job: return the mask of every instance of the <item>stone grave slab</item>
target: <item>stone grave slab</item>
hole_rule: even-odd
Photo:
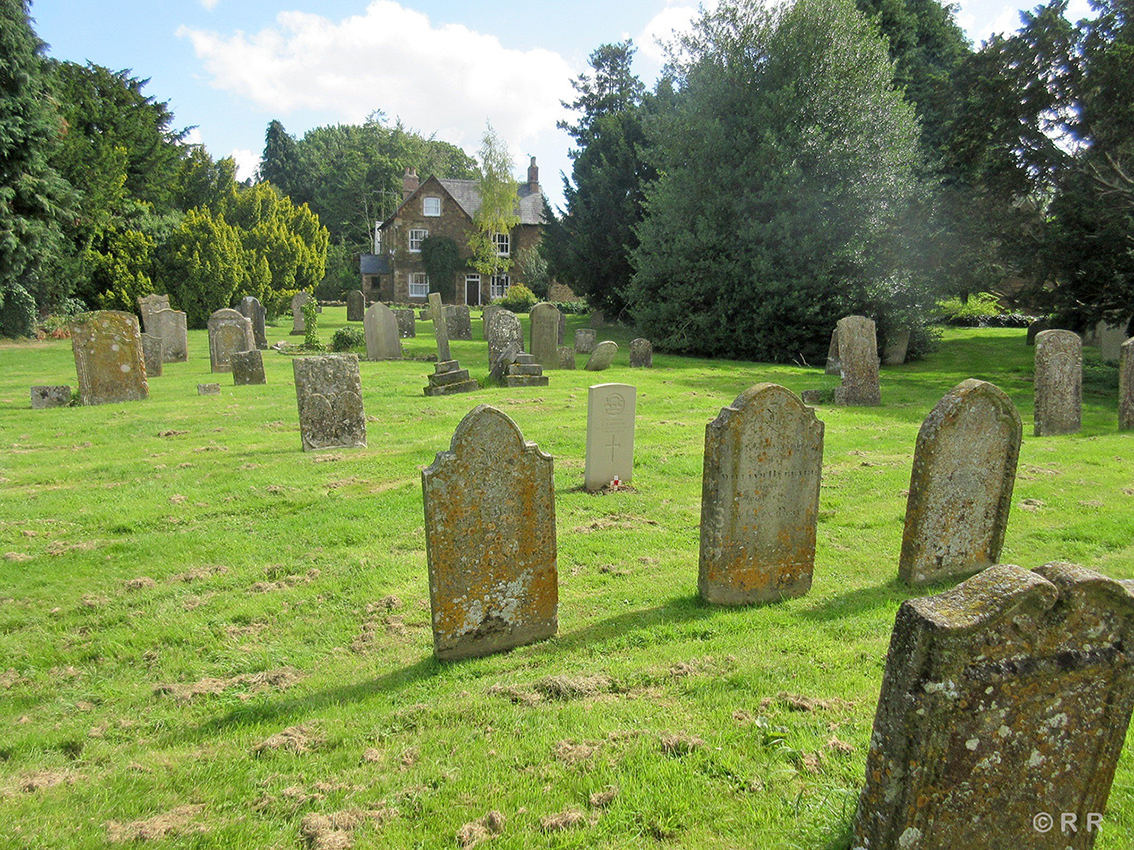
[[[245,296],[238,307],[239,312],[251,321],[255,347],[261,349],[267,349],[266,330],[266,310],[258,299],[252,296]]]
[[[617,477],[622,485],[632,482],[636,401],[636,390],[634,386],[618,383],[592,385],[588,392],[588,404],[584,484],[588,491],[600,490],[608,485]]]
[[[879,362],[875,324],[873,320],[860,316],[849,316],[840,320],[837,326],[839,357],[839,363],[843,380],[841,385],[835,389],[835,404],[847,406],[873,406],[881,404],[879,376]]]
[[[362,322],[363,318],[366,309],[365,298],[361,290],[350,290],[346,296],[347,321]]]
[[[208,321],[208,332],[211,372],[231,372],[231,356],[236,352],[251,350],[256,348],[251,321],[236,310],[226,308],[213,312]]]
[[[156,327],[153,323],[153,314],[162,309],[170,309],[170,301],[168,295],[154,293],[139,297],[137,301],[141,316],[143,333],[160,336],[156,331]]]
[[[530,346],[529,351],[545,369],[557,367],[558,330],[560,314],[559,310],[551,304],[546,302],[535,305],[530,312]]]
[[[30,392],[31,409],[44,409],[69,406],[72,399],[72,388],[67,385],[42,385],[31,387]]]
[[[1079,335],[1067,330],[1053,329],[1039,332],[1035,337],[1034,412],[1034,436],[1051,436],[1078,432],[1081,426],[1082,374],[1082,343]]]
[[[232,356],[231,360],[234,385],[261,385],[266,384],[266,379],[263,361],[263,353],[258,349],[252,349],[241,352],[235,352]]]
[[[397,323],[400,338],[404,339],[416,337],[416,325],[414,311],[411,309],[404,308],[393,310]]]
[[[584,368],[588,371],[603,371],[610,367],[617,352],[618,348],[617,344],[612,341],[602,341],[596,345]]]
[[[298,335],[303,336],[306,332],[306,323],[302,308],[305,302],[313,298],[311,294],[304,291],[299,291],[293,298],[291,304],[291,309],[293,317],[293,328],[288,334],[294,336]]]
[[[653,352],[652,343],[648,340],[644,338],[635,338],[630,345],[630,368],[652,368],[653,364]]]
[[[133,314],[119,311],[99,311],[74,317],[70,324],[72,347],[77,370],[80,400],[83,405],[93,405],[141,400],[149,397],[139,322]]]
[[[293,364],[303,450],[310,451],[333,448],[367,447],[365,414],[363,406],[358,358],[353,354],[328,355],[295,357]]]
[[[144,362],[146,367],[147,379],[163,376],[163,343],[160,337],[144,332],[141,335]]]
[[[392,359],[401,359],[403,355],[397,317],[392,309],[380,302],[375,302],[366,309],[363,319],[366,345],[367,359],[372,361]]]
[[[1134,430],[1134,338],[1123,343],[1120,349],[1119,384],[1119,431]]]
[[[580,328],[575,331],[575,350],[580,354],[589,354],[593,352],[596,342],[596,330],[588,328]]]
[[[444,307],[447,333],[449,340],[472,340],[471,318],[469,309],[467,305],[447,305]]]
[[[162,342],[162,358],[164,363],[177,362],[186,362],[188,358],[187,349],[187,315],[183,311],[165,310],[158,310],[152,314],[154,329],[152,334],[161,338]]]

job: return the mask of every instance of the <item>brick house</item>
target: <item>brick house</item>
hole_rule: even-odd
[[[473,228],[473,217],[482,203],[475,180],[443,179],[432,176],[420,183],[415,170],[407,168],[403,181],[403,201],[395,213],[376,227],[374,253],[360,256],[362,289],[367,301],[407,304],[425,304],[431,287],[421,257],[421,244],[427,236],[447,236],[458,245],[462,259],[471,258],[468,240]],[[536,159],[532,157],[528,172],[528,181],[517,185],[517,207],[520,223],[509,233],[496,235],[498,254],[514,260],[519,252],[538,244],[542,230],[543,195],[540,189]],[[508,274],[483,276],[470,269],[459,270],[454,281],[455,302],[459,304],[482,305],[502,296],[509,286],[526,282],[514,263]]]

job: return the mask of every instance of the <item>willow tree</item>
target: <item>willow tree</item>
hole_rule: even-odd
[[[472,253],[470,265],[481,274],[487,276],[504,274],[511,268],[512,262],[505,252],[500,250],[499,238],[510,234],[519,223],[517,185],[513,176],[513,162],[506,146],[489,123],[479,151],[479,169],[477,183],[481,201],[480,207],[473,215],[473,227],[468,243]]]

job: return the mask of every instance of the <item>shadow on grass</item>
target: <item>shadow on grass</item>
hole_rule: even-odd
[[[873,611],[883,607],[896,606],[905,600],[933,594],[945,589],[950,585],[935,586],[929,589],[910,587],[896,577],[883,584],[856,588],[842,593],[820,599],[814,604],[799,611],[800,616],[817,621],[826,621],[842,619]]]

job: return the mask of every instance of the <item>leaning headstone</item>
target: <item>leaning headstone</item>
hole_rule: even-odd
[[[430,293],[428,297],[435,338],[438,351],[438,362],[451,361],[451,356],[444,309],[439,293]]]
[[[998,563],[1008,520],[1022,436],[1021,418],[1008,396],[994,384],[968,378],[944,396],[923,422],[916,441],[898,575],[907,584],[918,585],[971,574]]]
[[[430,308],[438,350],[438,359],[433,374],[428,376],[428,384],[423,390],[426,396],[446,395],[473,391],[479,388],[478,382],[471,378],[467,369],[461,369],[458,361],[451,358],[445,313],[439,293],[429,293]]]
[[[616,477],[622,485],[632,481],[636,400],[636,388],[627,384],[609,383],[591,386],[588,392],[588,402],[584,486],[588,491],[596,491],[608,486]]]
[[[879,363],[875,325],[874,321],[861,316],[849,316],[840,320],[837,324],[839,360],[843,380],[841,385],[835,389],[835,404],[847,406],[872,406],[881,404],[879,377]]]
[[[1120,351],[1119,386],[1119,431],[1134,430],[1134,337],[1122,344]]]
[[[612,341],[601,341],[595,348],[588,360],[584,368],[589,371],[603,371],[610,367],[617,352],[618,348],[616,343]]]
[[[596,331],[589,328],[580,328],[575,331],[574,339],[576,352],[580,354],[589,354],[593,352],[596,342]]]
[[[490,370],[496,372],[501,356],[509,347],[516,347],[513,355],[523,352],[523,331],[519,318],[512,312],[499,307],[493,314],[486,329]]]
[[[209,395],[220,395],[220,387],[219,383],[209,383],[205,384],[197,384],[198,395],[202,396]]]
[[[231,358],[232,370],[235,385],[261,385],[266,383],[262,352],[258,349],[252,349],[247,351],[233,353]]]
[[[564,370],[572,370],[576,369],[576,364],[575,351],[573,347],[565,346],[560,345],[557,349],[557,368]]]
[[[1129,651],[1134,635],[1134,588],[1072,564],[1048,564],[1033,571],[1012,565],[995,565],[943,594],[903,602],[893,629],[851,843],[852,850],[952,850],[958,848],[1045,848],[1049,850],[1090,850],[1097,837],[1134,704],[1134,672]]]
[[[442,660],[481,656],[551,637],[556,633],[558,596],[553,459],[524,438],[513,420],[497,409],[482,404],[471,411],[456,428],[449,451],[439,452],[433,464],[422,472],[428,568],[435,656]]]
[[[157,336],[156,327],[153,323],[153,314],[160,310],[170,308],[169,295],[150,294],[137,299],[137,301],[141,315],[143,332]]]
[[[471,319],[468,305],[448,305],[444,307],[448,338],[452,340],[472,340]]]
[[[358,322],[363,321],[364,312],[366,308],[365,303],[365,297],[360,290],[352,290],[347,293],[346,297],[347,321],[353,321]]]
[[[530,346],[529,351],[545,369],[557,367],[557,359],[559,310],[549,303],[541,303],[534,306],[530,312]]]
[[[226,308],[215,311],[208,320],[208,333],[211,368],[211,372],[231,372],[231,361],[232,354],[256,348],[251,321],[236,310]]]
[[[531,355],[522,355],[522,347],[519,343],[511,343],[490,363],[490,377],[493,382],[503,382],[511,366],[515,363],[518,356],[524,356],[534,361]],[[542,368],[539,373],[542,375]]]
[[[806,594],[812,585],[823,448],[824,424],[792,392],[777,384],[761,383],[745,391],[706,427],[702,492],[699,593],[706,602],[733,605],[771,602]]]
[[[841,368],[838,353],[838,328],[836,327],[832,332],[824,372],[828,375],[841,375]]]
[[[482,311],[482,322],[483,320],[482,332],[485,340],[488,340],[488,332],[492,318],[495,314],[504,309],[501,305],[495,304],[489,304],[484,307]]]
[[[901,365],[905,363],[907,355],[911,333],[908,328],[894,330],[891,335],[886,338],[882,358],[882,365],[891,366]]]
[[[163,373],[163,343],[160,337],[144,332],[141,335],[144,362],[146,367],[147,378],[160,377]]]
[[[1049,436],[1078,432],[1081,426],[1082,358],[1082,345],[1080,337],[1071,331],[1054,329],[1040,332],[1035,338],[1034,411],[1034,436]]]
[[[305,335],[306,331],[306,324],[302,306],[313,297],[305,291],[299,291],[293,298],[291,304],[291,308],[293,316],[293,327],[289,335]]]
[[[414,311],[411,309],[393,309],[393,312],[397,321],[399,336],[403,339],[416,337],[416,328]]]
[[[238,308],[242,315],[249,319],[252,324],[253,333],[256,349],[267,349],[266,330],[266,310],[258,299],[252,296],[246,296],[242,300]]]
[[[150,333],[162,339],[162,358],[164,363],[187,361],[187,314],[182,311],[163,309],[151,314],[155,329]]]
[[[360,373],[357,356],[352,354],[295,357],[293,365],[303,450],[310,451],[332,448],[367,447],[365,415],[361,395]]]
[[[1050,322],[1047,317],[1043,317],[1034,321],[1029,324],[1026,333],[1026,344],[1030,346],[1034,344],[1036,335],[1040,332],[1050,329]]]
[[[652,345],[649,340],[642,338],[633,339],[630,345],[630,368],[652,368],[653,362],[653,352]]]
[[[72,388],[67,385],[42,385],[31,387],[30,396],[32,409],[44,409],[58,407],[69,406],[72,399]]]
[[[76,316],[70,324],[72,346],[77,370],[80,400],[83,405],[94,405],[148,399],[148,386],[138,320],[133,314],[119,311],[100,311]]]
[[[373,361],[391,359],[402,359],[402,350],[397,318],[392,310],[381,302],[375,302],[365,311],[363,320],[364,326],[367,359]]]

